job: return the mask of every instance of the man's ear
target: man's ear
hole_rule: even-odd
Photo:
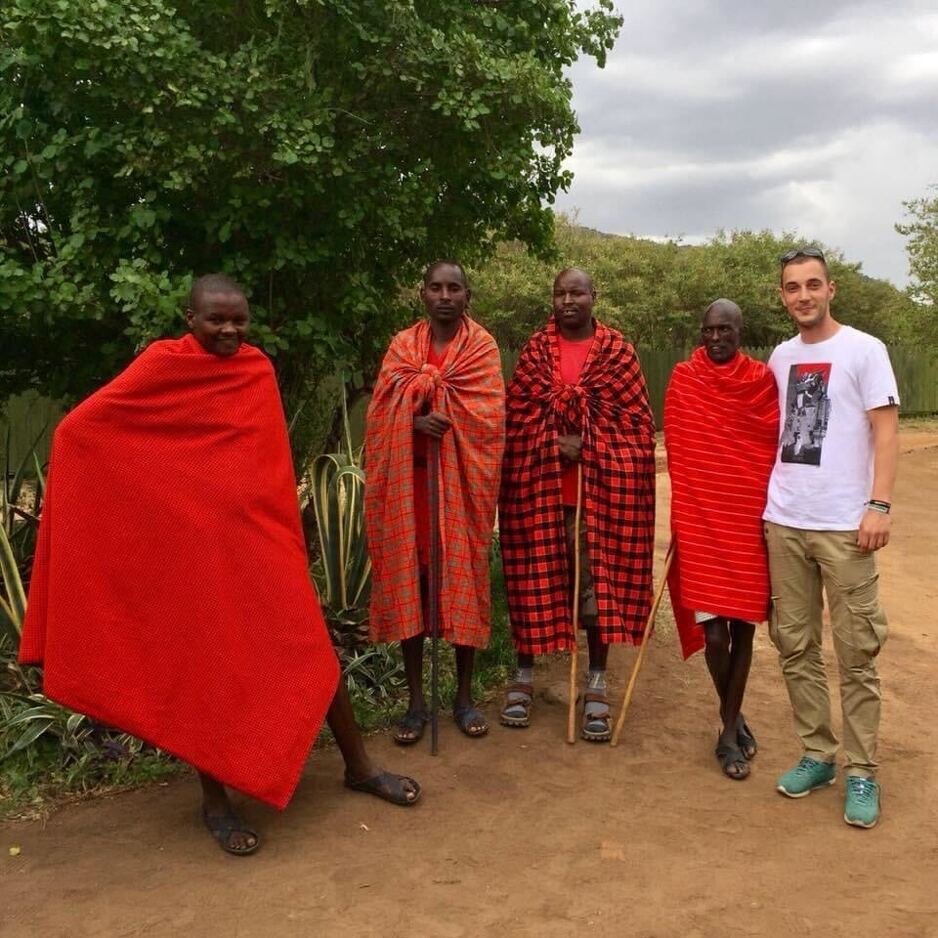
[[[190,308],[187,307],[185,310],[185,317],[187,324],[191,327],[193,322],[194,316],[194,311]]]

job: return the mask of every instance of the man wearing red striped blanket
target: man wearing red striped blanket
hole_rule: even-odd
[[[743,313],[731,300],[718,299],[706,310],[701,331],[702,346],[674,369],[665,397],[664,429],[672,491],[671,526],[677,552],[669,578],[669,588],[685,659],[704,646],[707,665],[719,696],[722,727],[715,750],[723,772],[735,781],[747,778],[758,745],[741,711],[752,655],[754,623],[768,618],[769,576],[761,522],[778,438],[779,412],[775,379],[766,365],[739,352]]]

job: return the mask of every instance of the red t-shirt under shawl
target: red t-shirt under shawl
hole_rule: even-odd
[[[564,338],[558,329],[557,339],[560,361],[560,373],[564,384],[577,385],[589,353],[593,340],[592,336],[586,339],[573,340]],[[562,499],[564,507],[575,507],[577,503],[577,465],[573,462],[566,464],[562,478]]]

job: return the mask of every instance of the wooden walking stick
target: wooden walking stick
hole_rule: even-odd
[[[673,560],[675,545],[673,539],[669,544],[665,560],[663,573],[655,595],[638,654],[627,687],[620,714],[616,723],[610,746],[617,746],[631,700],[639,672],[641,668],[646,650],[651,638],[657,613],[667,581],[669,571]]]
[[[576,686],[578,666],[578,650],[577,637],[579,621],[580,591],[580,532],[582,513],[582,502],[583,480],[582,461],[577,461],[577,498],[575,514],[574,539],[574,581],[572,605],[572,617],[573,639],[570,667],[567,742],[575,745],[576,737],[575,729],[576,715]]]
[[[438,662],[439,621],[439,595],[441,578],[439,510],[440,504],[440,440],[435,437],[429,437],[429,448],[428,499],[430,523],[429,542],[430,561],[428,576],[428,616],[430,623],[431,645],[431,707],[430,718],[431,754],[435,756],[438,752],[438,721],[439,699]]]

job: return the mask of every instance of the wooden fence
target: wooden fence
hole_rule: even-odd
[[[58,403],[33,392],[8,398],[6,403],[0,410],[0,464],[2,468],[5,457],[9,456],[8,471],[14,472],[34,444],[40,460],[43,464],[47,461],[52,434],[55,426],[64,413],[64,408]],[[10,449],[7,455],[7,441]]]
[[[52,429],[63,414],[63,407],[57,403],[30,393],[9,399],[0,413],[0,445],[5,445],[8,426],[10,430],[11,465],[16,466],[35,440],[39,438],[38,455],[43,462],[47,461]],[[938,350],[906,347],[890,347],[889,352],[899,386],[902,415],[915,415],[938,414]],[[669,349],[661,350],[639,350],[640,356],[656,421],[660,427],[665,387],[675,364],[688,356],[690,350]],[[517,351],[505,350],[502,357],[503,372],[508,380],[518,357]],[[745,350],[756,359],[767,360],[772,348],[754,348]]]
[[[938,414],[938,350],[906,347],[889,347],[889,353],[899,388],[902,414],[906,416]],[[638,350],[656,423],[660,429],[662,420],[664,396],[668,381],[675,365],[689,356],[692,349]],[[503,371],[508,380],[519,355],[516,351],[504,351],[502,358]],[[746,354],[767,362],[773,347],[745,348]]]

